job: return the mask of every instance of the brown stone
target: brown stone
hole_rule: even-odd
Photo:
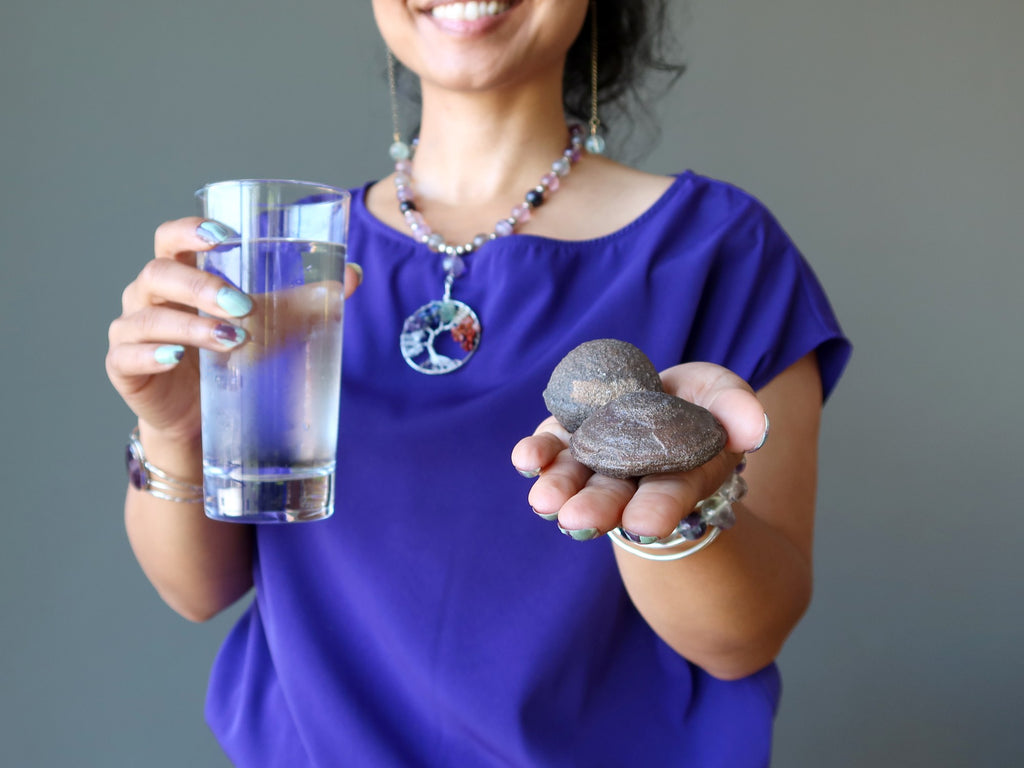
[[[590,414],[573,434],[570,443],[570,450],[576,460],[599,474],[621,478],[636,477],[665,472],[688,471],[706,463],[723,449],[727,441],[726,431],[713,415],[702,407],[663,392],[633,392],[621,396]]]
[[[605,405],[626,393],[641,391],[662,392],[661,380],[655,367],[642,351],[630,343],[614,339],[598,339],[581,344],[568,353],[556,367],[543,394],[546,407],[570,433],[577,429],[592,411]]]

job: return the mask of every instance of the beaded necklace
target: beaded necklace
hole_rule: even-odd
[[[442,298],[423,305],[406,319],[400,337],[400,347],[403,358],[416,371],[430,375],[450,373],[466,363],[480,345],[481,324],[475,311],[465,303],[451,298],[453,284],[466,270],[465,257],[493,240],[513,234],[519,225],[531,219],[532,210],[542,205],[548,195],[558,190],[561,182],[584,152],[584,132],[581,126],[573,124],[570,128],[569,143],[559,158],[553,162],[551,168],[511,211],[509,217],[499,220],[490,234],[479,234],[462,245],[451,245],[438,233],[434,232],[416,206],[412,186],[412,158],[418,142],[414,140],[411,148],[396,138],[389,153],[395,161],[395,182],[398,205],[413,236],[432,251],[443,255],[444,285]]]

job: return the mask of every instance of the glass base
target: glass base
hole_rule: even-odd
[[[247,523],[283,523],[302,522],[326,519],[333,514],[334,502],[335,472],[325,474],[291,478],[284,480],[236,479],[226,476],[206,475],[204,479],[205,512],[208,518],[224,521]]]

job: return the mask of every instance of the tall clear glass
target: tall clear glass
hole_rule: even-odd
[[[210,518],[239,522],[294,522],[324,519],[333,514],[340,396],[344,296],[343,291],[350,195],[344,190],[306,182],[279,180],[236,180],[208,184],[195,193],[203,217],[225,224],[234,234],[212,250],[198,255],[200,269],[219,275],[255,301],[251,314],[234,322],[246,331],[246,342],[230,352],[200,351],[200,373],[205,509]]]

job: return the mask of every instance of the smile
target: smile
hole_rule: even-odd
[[[490,2],[456,2],[437,5],[430,9],[431,16],[441,19],[459,21],[473,21],[478,19],[497,16],[511,8],[512,2]]]

